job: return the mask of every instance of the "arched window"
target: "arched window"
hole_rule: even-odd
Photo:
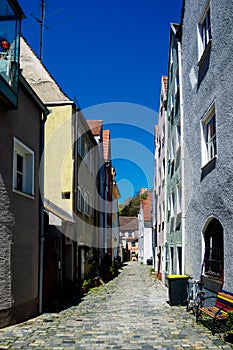
[[[223,232],[223,228],[221,224],[218,220],[214,218],[209,223],[205,230],[204,234],[205,244],[205,275],[220,279],[222,279],[223,275],[224,267],[224,253]]]

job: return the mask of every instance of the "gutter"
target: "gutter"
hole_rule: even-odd
[[[45,241],[44,234],[44,205],[43,201],[44,197],[44,155],[43,157],[44,149],[44,137],[45,123],[47,119],[47,115],[43,114],[43,118],[41,122],[40,133],[41,133],[40,138],[40,205],[40,235],[39,242],[40,246],[39,255],[39,313],[41,314],[43,310],[43,275],[44,263],[43,265],[44,257],[44,239]]]

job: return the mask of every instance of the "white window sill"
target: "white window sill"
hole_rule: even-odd
[[[198,64],[199,69],[200,67],[201,65],[202,67],[203,61],[204,63],[206,57],[210,50],[212,45],[212,39],[210,40],[209,41],[200,58]]]
[[[206,163],[203,165],[202,164],[201,170],[203,170],[211,164],[217,160],[217,155],[216,155]]]
[[[35,196],[31,194],[26,193],[15,189],[13,189],[13,192],[20,195],[30,199],[33,199],[34,201],[35,197]]]

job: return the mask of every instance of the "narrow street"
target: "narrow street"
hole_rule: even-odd
[[[150,274],[150,267],[134,262],[129,262],[122,270],[117,278],[104,286],[92,289],[79,305],[71,307],[59,313],[44,314],[27,322],[0,330],[0,349],[51,349],[58,350],[67,349],[71,350],[78,349],[125,349],[168,349],[232,349],[231,345],[220,340],[216,336],[212,336],[210,331],[201,326],[196,324],[193,316],[187,313],[185,307],[170,307],[167,302],[168,298],[167,289]]]

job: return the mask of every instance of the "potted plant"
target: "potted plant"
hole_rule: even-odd
[[[90,280],[85,279],[82,283],[82,291],[83,293],[87,293],[90,287]]]

